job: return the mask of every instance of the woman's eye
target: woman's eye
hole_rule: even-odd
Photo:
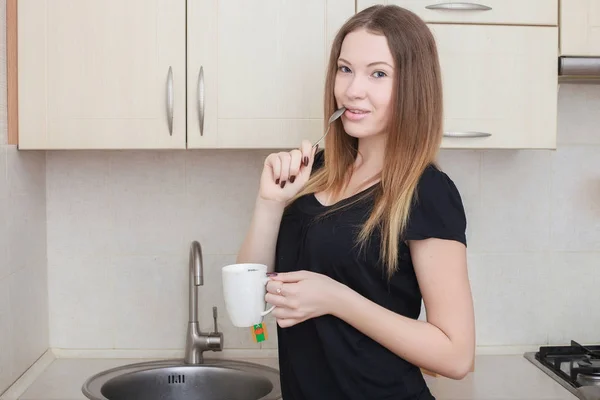
[[[381,78],[386,76],[388,75],[384,72],[382,71],[376,71],[373,75],[377,78]]]
[[[339,66],[338,69],[341,73],[342,72],[346,73],[351,72],[349,68],[346,66]]]

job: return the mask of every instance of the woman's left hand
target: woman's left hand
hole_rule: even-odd
[[[311,318],[333,313],[334,305],[339,298],[346,286],[322,274],[306,271],[296,271],[298,272],[281,273],[271,277],[271,281],[267,283],[267,293],[265,297],[266,302],[276,306],[272,313],[277,320],[278,325],[283,328],[292,326]]]

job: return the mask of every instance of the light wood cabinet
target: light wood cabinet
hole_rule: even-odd
[[[444,124],[445,136],[442,147],[449,148],[555,148],[557,124],[557,81],[558,33],[556,27],[430,24],[438,46],[444,90]]]
[[[297,147],[303,139],[316,140],[323,134],[323,97],[325,73],[331,43],[337,30],[355,11],[354,0],[305,0],[301,1],[227,0],[210,1],[188,0],[188,82],[187,105],[188,148],[282,148]]]
[[[306,0],[301,2],[250,0],[186,0],[161,0],[149,3],[143,0],[18,0],[18,113],[20,149],[264,148],[297,147],[303,138],[316,140],[323,132],[323,97],[325,69],[328,60],[330,44],[337,30],[355,11],[354,0]]]
[[[560,21],[560,41],[561,55],[566,56],[600,56],[600,0],[564,0],[561,2]]]
[[[160,0],[149,3],[143,0],[18,0],[18,104],[18,143],[20,149],[172,149],[195,148],[289,148],[298,146],[302,139],[317,140],[323,133],[323,96],[325,73],[331,42],[340,26],[355,12],[355,0],[306,0],[301,2],[268,0]],[[485,0],[493,9],[484,13],[426,9],[429,1],[393,1],[416,11],[426,19],[442,22],[429,24],[437,39],[443,75],[446,135],[443,148],[555,148],[556,122],[558,27],[511,25],[519,23],[553,24],[549,5],[557,0]],[[358,0],[359,10],[371,4],[372,0]]]
[[[143,0],[18,0],[18,77],[19,149],[116,149],[139,148],[186,148],[185,97],[186,89],[185,18],[185,1],[161,0],[150,2]]]
[[[427,22],[444,23],[461,23],[531,25],[547,25],[556,26],[558,22],[558,0],[475,0],[471,1],[443,0],[357,0],[358,9],[361,10],[375,4],[392,4],[400,6],[414,12]]]

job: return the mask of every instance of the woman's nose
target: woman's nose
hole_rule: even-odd
[[[350,98],[364,98],[366,94],[366,88],[365,83],[359,76],[354,76],[350,81],[348,86],[346,90],[346,96]]]

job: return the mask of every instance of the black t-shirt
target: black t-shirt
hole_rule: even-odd
[[[419,368],[399,357],[342,320],[329,314],[286,328],[278,328],[280,376],[284,400],[434,400]],[[363,296],[388,309],[412,319],[418,319],[422,299],[412,262],[409,247],[400,241],[398,270],[389,281],[380,260],[380,234],[375,232],[364,252],[356,246],[356,234],[369,215],[373,205],[372,196],[323,218],[315,219],[328,209],[311,194],[298,199],[286,209],[281,224],[276,249],[276,272],[308,270],[326,275],[346,285]],[[423,173],[417,186],[415,202],[403,240],[422,239],[433,237],[456,240],[465,244],[466,218],[460,195],[452,180],[431,164]],[[313,172],[323,165],[323,152],[315,157]],[[341,201],[351,203],[355,196]],[[378,185],[366,190],[373,192]]]

